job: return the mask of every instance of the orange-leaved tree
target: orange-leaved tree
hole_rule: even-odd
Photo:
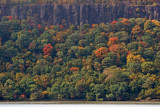
[[[39,24],[37,26],[38,29],[41,29],[42,26]]]
[[[113,26],[117,23],[118,23],[118,21],[114,21],[112,22],[111,23],[112,27]]]
[[[129,20],[126,18],[125,18],[121,21],[124,25],[125,26],[129,26],[130,24]]]
[[[53,46],[50,44],[49,44],[45,45],[45,47],[43,49],[44,55],[50,55],[51,51],[53,50]]]
[[[137,39],[138,36],[142,36],[143,34],[143,29],[139,26],[141,25],[135,25],[132,30],[131,32],[132,38],[133,39]]]
[[[95,52],[96,57],[103,59],[102,58],[104,57],[102,56],[108,53],[108,49],[105,47],[101,47],[96,51]]]
[[[113,37],[109,38],[108,46],[110,46],[114,44],[117,44],[119,40],[117,37]]]
[[[80,69],[76,67],[71,67],[70,70],[73,71],[78,71]]]
[[[98,26],[98,24],[92,24],[92,28],[94,28]]]

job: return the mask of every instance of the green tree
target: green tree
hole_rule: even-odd
[[[151,73],[152,74],[156,73],[156,68],[153,62],[143,62],[141,65],[142,71],[144,74]]]
[[[118,37],[120,42],[123,42],[128,43],[130,38],[130,37],[127,32],[123,31],[119,31],[121,32],[117,32],[113,35],[116,37]]]
[[[144,30],[148,30],[153,29],[154,26],[155,28],[155,24],[150,20],[147,20],[144,25]]]
[[[13,20],[12,22],[11,20],[10,27],[11,32],[17,32],[21,30],[21,26],[19,22],[17,21],[19,20]]]
[[[14,96],[16,94],[14,93],[16,89],[15,84],[15,82],[13,80],[9,79],[5,82],[4,86],[4,90],[2,92],[2,97],[7,100],[14,100]]]
[[[112,85],[109,87],[110,93],[111,94],[106,94],[107,101],[108,100],[127,100],[128,98],[129,93],[128,92],[128,87],[127,83],[123,82],[120,84],[116,84]]]
[[[60,93],[62,94],[63,98],[69,99],[70,98],[70,94],[69,91],[70,85],[67,83],[63,82],[60,87]]]
[[[104,43],[106,42],[104,37],[102,36],[96,36],[95,40],[94,41],[95,44]]]
[[[84,99],[86,98],[86,95],[88,91],[88,85],[87,85],[85,80],[84,79],[80,79],[82,80],[77,81],[75,85],[76,94],[77,98]]]
[[[96,100],[98,101],[99,100],[105,100],[105,86],[102,84],[96,84],[93,89],[93,93],[94,92],[96,96]]]
[[[102,61],[102,64],[103,68],[112,66],[116,64],[116,60],[117,56],[113,53],[111,52],[107,54],[107,58],[106,56]]]
[[[141,64],[139,63],[133,62],[129,62],[127,65],[128,70],[134,73],[142,72],[141,71]]]
[[[155,65],[157,70],[160,71],[160,59],[155,59],[154,61],[154,65]]]
[[[29,48],[28,47],[30,43],[31,42],[30,37],[27,33],[24,32],[26,31],[21,31],[23,32],[20,32],[16,41],[16,45],[20,48],[19,49]]]
[[[57,99],[59,94],[60,94],[60,86],[57,84],[53,84],[51,90],[51,94],[53,99]]]
[[[95,96],[94,92],[90,92],[86,94],[86,97],[87,101],[95,101],[96,96]]]
[[[9,59],[17,55],[17,49],[12,46],[12,47],[6,49],[5,52],[5,57]]]

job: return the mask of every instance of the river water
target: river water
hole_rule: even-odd
[[[18,101],[20,102],[0,102],[0,107],[160,107],[160,102],[149,102],[133,101],[36,101],[24,102]]]

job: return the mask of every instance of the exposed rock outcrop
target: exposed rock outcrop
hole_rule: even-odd
[[[0,18],[2,18],[2,16],[11,16],[16,17],[21,20],[24,19],[25,19],[29,16],[30,17],[34,17],[35,21],[35,23],[47,24],[51,25],[52,23],[53,25],[60,24],[65,21],[68,25],[69,24],[81,25],[86,23],[91,24],[95,23],[98,24],[104,22],[104,23],[112,21],[122,17],[129,18],[133,18],[131,17],[137,18],[135,17],[140,17],[144,18],[145,17],[149,19],[155,19],[159,20],[160,18],[160,5],[156,6],[134,6],[122,4],[120,5],[107,5],[103,4],[95,5],[84,4],[76,5],[60,5],[56,4],[58,5],[27,5],[19,6],[21,5],[11,6],[4,6],[0,5]]]

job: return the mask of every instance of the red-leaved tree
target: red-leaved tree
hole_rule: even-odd
[[[10,20],[12,20],[15,19],[11,16],[7,16],[7,18]]]
[[[60,29],[63,29],[64,28],[63,25],[60,25]]]
[[[119,48],[119,44],[114,44],[109,47],[109,51],[113,52],[117,52]]]

